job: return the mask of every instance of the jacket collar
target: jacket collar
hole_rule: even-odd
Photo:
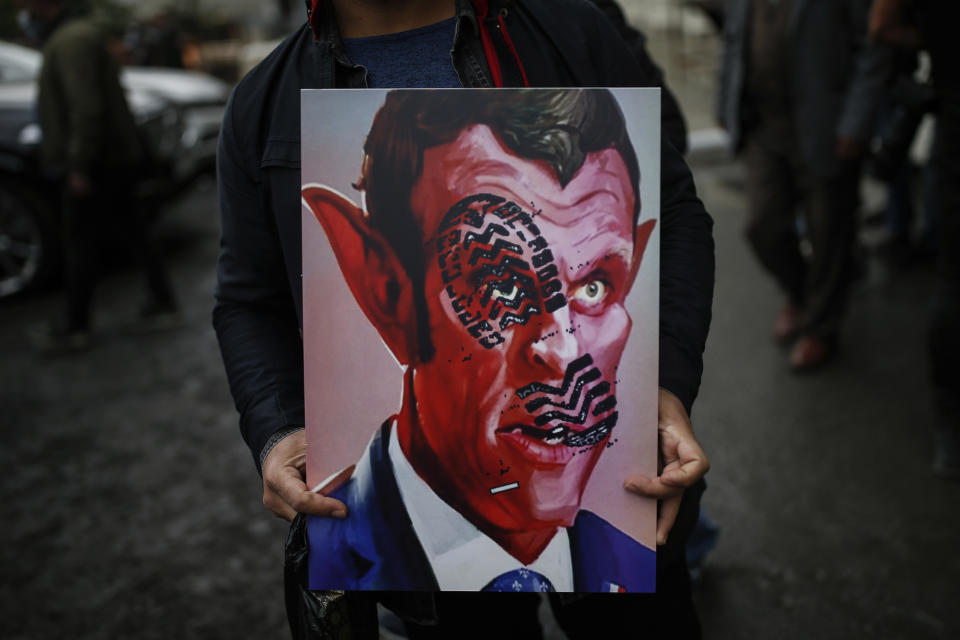
[[[397,486],[388,450],[391,431],[395,424],[395,419],[388,419],[373,438],[365,454],[357,464],[353,478],[346,488],[351,494],[345,497],[353,516],[346,520],[346,541],[354,557],[364,561],[356,564],[363,574],[357,576],[357,582],[370,590],[384,588],[435,591],[439,588],[421,544],[416,535]]]
[[[308,18],[315,40],[330,42],[336,51],[343,48],[339,30],[334,19],[332,2],[328,0],[305,0]],[[473,27],[475,35],[479,33],[479,26],[477,15],[485,16],[488,10],[489,0],[455,0],[457,22],[461,23],[465,21]]]

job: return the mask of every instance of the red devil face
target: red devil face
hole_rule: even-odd
[[[505,148],[487,126],[469,127],[453,142],[425,151],[422,176],[412,192],[411,205],[424,231],[426,258],[425,291],[435,354],[431,361],[413,363],[413,387],[418,421],[400,438],[415,469],[442,497],[484,529],[524,531],[572,524],[588,479],[616,425],[616,372],[632,323],[622,303],[631,286],[634,261],[634,193],[625,163],[615,149],[591,153],[573,179],[563,188],[546,163],[520,158]]]

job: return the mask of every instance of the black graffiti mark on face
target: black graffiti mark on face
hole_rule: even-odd
[[[567,446],[574,447],[581,447],[597,445],[606,439],[616,425],[618,418],[618,412],[613,412],[607,417],[581,432],[569,434],[564,442]]]
[[[535,216],[515,203],[491,194],[476,194],[460,200],[446,213],[439,226],[437,241],[437,260],[448,299],[459,320],[472,336],[485,348],[492,348],[504,342],[503,332],[515,325],[526,325],[533,316],[554,312],[566,305],[553,255],[533,220]]]
[[[587,385],[601,379],[602,375],[588,353],[569,364],[560,387],[534,382],[519,389],[515,394],[522,400],[531,399],[523,406],[534,418],[534,426],[524,425],[520,427],[524,434],[547,441],[561,440],[566,446],[577,447],[596,445],[608,437],[618,420],[618,412],[612,410],[616,407],[616,398],[608,381],[601,381],[584,392]],[[583,428],[593,416],[601,419]],[[542,413],[535,413],[544,407],[556,408]],[[577,413],[564,413],[572,410]]]
[[[502,331],[512,324],[526,324],[531,316],[540,313],[539,301],[535,281],[529,274],[526,262],[506,256],[499,264],[484,264],[479,268],[476,286],[477,290],[481,292],[480,303],[489,309],[489,319],[495,320],[499,319],[499,327]],[[501,318],[501,312],[505,309],[514,310],[504,312]]]

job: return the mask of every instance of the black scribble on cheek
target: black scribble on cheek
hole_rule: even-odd
[[[588,353],[568,364],[562,384],[558,387],[538,382],[531,383],[518,390],[516,394],[520,400],[526,400],[525,408],[532,417],[534,424],[521,427],[525,434],[548,441],[555,441],[561,437],[566,446],[577,448],[582,452],[596,446],[608,438],[618,419],[618,413],[612,410],[616,407],[616,400],[610,383],[602,379],[602,374]],[[598,421],[589,424],[591,417],[601,417]]]

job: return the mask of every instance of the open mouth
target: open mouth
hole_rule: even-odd
[[[559,424],[552,427],[544,428],[523,424],[513,424],[498,430],[500,432],[514,432],[518,431],[525,436],[539,441],[547,445],[556,446],[562,445],[574,448],[594,446],[605,440],[616,424],[618,417],[618,413],[614,412],[592,425],[578,430],[567,424]]]
[[[541,428],[528,424],[515,423],[497,429],[496,435],[535,467],[546,469],[567,466],[575,456],[576,450],[565,445],[566,439],[569,435],[569,427],[565,425]]]
[[[522,424],[515,424],[498,430],[502,432],[517,431],[521,432],[525,436],[538,440],[549,445],[559,445],[564,443],[566,436],[572,431],[568,425],[560,425],[550,428],[542,428],[534,426]]]
[[[567,435],[571,430],[568,425],[559,425],[549,429],[545,429],[523,425],[520,431],[529,437],[537,438],[550,445],[558,445],[564,442]]]

